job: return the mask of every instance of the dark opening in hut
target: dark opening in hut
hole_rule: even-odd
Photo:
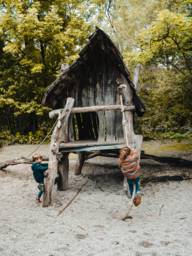
[[[97,140],[98,138],[99,124],[99,120],[98,116],[96,112],[90,112],[86,113],[79,113],[73,114],[72,119],[73,135],[71,139],[76,141],[83,140]]]

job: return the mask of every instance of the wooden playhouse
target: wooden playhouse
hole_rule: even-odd
[[[75,173],[80,174],[85,160],[97,156],[106,156],[117,157],[120,148],[128,144],[132,147],[136,147],[137,139],[142,137],[134,134],[134,123],[133,118],[135,113],[139,116],[143,115],[145,109],[143,103],[137,95],[133,83],[130,78],[130,74],[124,63],[121,55],[119,51],[107,35],[101,30],[97,28],[94,34],[91,35],[87,44],[80,53],[78,59],[70,66],[63,66],[61,75],[48,88],[43,99],[43,103],[54,109],[50,113],[50,118],[58,117],[51,141],[49,161],[49,175],[45,183],[44,206],[48,206],[51,202],[51,193],[55,178],[58,174],[58,189],[63,190],[67,188],[68,182],[69,161],[67,156],[72,152],[78,154],[78,162],[76,166]]]

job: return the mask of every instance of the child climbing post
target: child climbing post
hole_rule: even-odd
[[[130,198],[133,196],[134,190],[134,185],[135,187],[135,195],[133,201],[134,205],[137,206],[141,203],[140,181],[141,170],[139,160],[139,156],[137,150],[129,148],[130,147],[125,147],[120,150],[119,161],[119,165],[124,176],[126,175],[129,188],[128,194]]]
[[[37,195],[37,199],[36,197],[37,202],[41,203],[41,196],[43,195],[44,189],[44,179],[47,175],[48,164],[46,163],[42,163],[43,159],[42,155],[38,154],[37,154],[32,157],[33,162],[31,167],[33,172],[33,176],[35,180],[38,184],[39,193],[38,191]]]

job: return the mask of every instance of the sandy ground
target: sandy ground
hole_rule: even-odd
[[[156,183],[148,183],[143,188],[144,196],[142,205],[137,208],[133,208],[131,214],[133,218],[122,221],[115,217],[127,210],[128,201],[122,190],[122,181],[119,175],[84,175],[76,178],[71,170],[70,175],[70,189],[64,192],[57,192],[55,195],[54,206],[47,208],[43,208],[35,202],[35,194],[37,190],[29,165],[19,165],[8,168],[6,173],[0,172],[0,255],[3,256],[64,256],[119,256],[138,256],[142,255],[151,256],[162,256],[166,255],[175,256],[191,256],[192,248],[192,205],[191,201],[192,189],[192,181]],[[59,211],[65,206],[81,186],[89,177],[89,180],[77,198],[60,216],[57,216]],[[16,152],[13,149],[13,154],[16,158],[20,150],[26,155],[28,148],[19,148]],[[3,152],[0,157],[0,161],[7,160]]]

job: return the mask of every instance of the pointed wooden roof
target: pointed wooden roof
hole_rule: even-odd
[[[144,105],[136,93],[133,83],[130,78],[130,74],[126,66],[123,61],[123,58],[117,47],[114,44],[109,37],[105,32],[98,28],[97,28],[95,32],[90,36],[87,45],[83,48],[79,54],[79,58],[71,65],[65,68],[64,72],[48,87],[45,93],[43,98],[42,103],[54,107],[54,101],[57,101],[57,98],[65,88],[71,86],[71,83],[69,82],[70,78],[77,73],[81,68],[86,66],[86,64],[90,58],[94,58],[94,54],[98,51],[104,51],[107,56],[112,60],[114,64],[123,76],[125,77],[133,92],[133,102],[135,106],[137,114],[141,117],[145,111]]]

